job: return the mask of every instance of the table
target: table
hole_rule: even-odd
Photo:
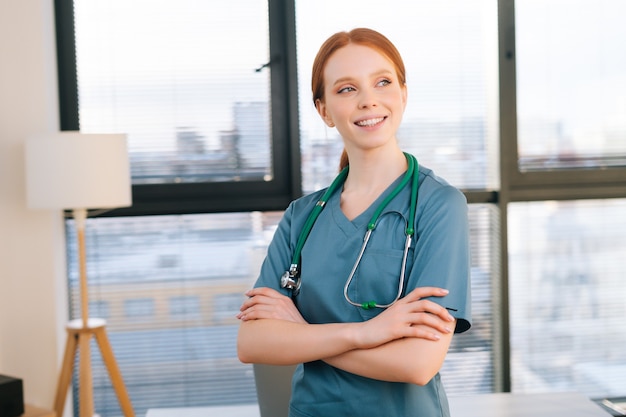
[[[260,417],[259,409],[258,405],[255,404],[251,405],[230,406],[210,407],[199,407],[177,408],[167,408],[149,409],[147,412],[146,417]]]
[[[496,393],[449,397],[451,417],[553,417],[557,416],[578,417],[611,417],[599,406],[582,394],[573,392],[564,392],[560,393],[526,394]],[[148,410],[146,417],[260,417],[259,409],[256,404],[239,406],[153,409]]]
[[[557,416],[578,417],[611,417],[602,408],[582,394],[573,392],[561,392],[561,393],[527,394],[496,393],[475,395],[464,397],[453,397],[449,399],[451,415],[453,417],[553,417]]]

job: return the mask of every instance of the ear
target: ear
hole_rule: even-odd
[[[407,109],[406,108],[407,103],[408,99],[408,89],[405,83],[402,87],[402,94],[403,110]]]
[[[317,99],[315,103],[315,106],[318,113],[324,121],[330,128],[335,127],[335,125],[332,120],[327,111],[325,104],[319,99]]]

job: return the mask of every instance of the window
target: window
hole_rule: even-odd
[[[626,335],[619,324],[624,314],[620,251],[626,235],[622,218],[626,188],[626,114],[623,110],[626,102],[626,56],[619,47],[615,54],[612,46],[626,41],[626,32],[617,20],[625,11],[623,2],[612,0],[543,1],[522,0],[501,2],[501,38],[504,52],[501,57],[503,157],[508,163],[504,170],[510,185],[500,196],[507,208],[508,281],[511,389],[517,392],[578,390],[592,397],[623,395],[625,357],[614,349]]]
[[[520,1],[516,3],[517,40],[518,112],[518,142],[520,167],[523,171],[597,167],[623,166],[626,162],[626,78],[624,74],[626,55],[621,47],[626,36],[626,29],[619,18],[626,13],[626,4],[618,1],[553,0],[549,1]]]
[[[235,8],[226,3],[200,2],[192,0],[155,2],[143,0],[83,1],[56,0],[59,52],[62,130],[72,130],[127,133],[133,183],[133,208],[117,210],[116,215],[188,213],[237,210],[282,209],[294,198],[300,195],[297,114],[288,86],[295,63],[285,31],[288,23],[284,3],[264,0],[245,0]]]
[[[298,60],[298,90],[303,161],[303,187],[305,191],[311,191],[332,182],[334,171],[323,173],[319,167],[328,165],[328,160],[337,161],[342,148],[337,131],[322,124],[311,100],[311,69],[315,53],[324,40],[334,32],[361,26],[370,27],[386,35],[396,45],[403,57],[407,71],[408,103],[398,137],[402,148],[415,154],[419,161],[458,187],[465,189],[496,189],[498,185],[497,170],[498,119],[497,100],[497,5],[495,1],[455,1],[443,3],[424,1],[413,1],[409,10],[403,1],[389,1],[383,7],[373,2],[349,0],[338,2],[334,1],[296,2],[296,25]]]
[[[551,201],[515,203],[510,206],[510,250],[511,335],[513,390],[522,392],[579,391],[593,397],[622,395],[626,382],[626,353],[623,348],[626,338],[622,323],[626,308],[625,302],[626,288],[623,283],[623,271],[626,267],[626,262],[623,255],[626,251],[626,220],[623,214],[626,209],[626,199],[605,200]]]
[[[623,182],[626,177],[626,114],[623,110],[626,97],[624,92],[626,56],[621,48],[612,46],[623,43],[626,33],[618,19],[624,12],[624,3],[617,0],[592,1],[588,0],[564,1],[507,0],[500,2],[500,42],[501,46],[500,69],[500,96],[503,168],[508,179],[511,200],[567,199],[587,198],[620,197],[624,195]]]
[[[148,408],[246,403],[256,402],[256,393],[250,366],[243,365],[237,359],[235,346],[238,324],[235,315],[244,299],[244,292],[252,285],[280,213],[247,212],[186,215],[112,217],[90,218],[86,227],[91,305],[108,304],[107,332],[136,414],[144,416]],[[119,416],[121,412],[105,368],[97,349],[93,349],[95,405],[100,415]],[[79,311],[78,283],[71,280],[72,311]],[[75,242],[70,242],[70,257],[76,256]],[[68,220],[68,234],[73,235],[73,220]]]

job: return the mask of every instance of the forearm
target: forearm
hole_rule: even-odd
[[[398,339],[377,347],[369,349],[357,349],[348,351],[333,357],[324,358],[324,361],[333,366],[358,375],[374,379],[395,382],[404,382],[422,385],[427,383],[434,377],[441,367],[447,353],[452,337],[452,333],[447,334],[441,334],[441,338],[436,341],[419,338],[408,338]]]
[[[239,331],[237,345],[239,359],[245,363],[258,363],[278,365],[287,365],[308,362],[327,357],[337,356],[356,348],[354,327],[356,323],[310,324],[271,319],[262,319],[242,322]]]
[[[407,371],[407,362],[400,362],[397,367],[386,363],[387,359],[408,358],[412,362],[426,354],[431,357],[430,351],[438,352],[442,363],[454,325],[454,319],[445,308],[422,298],[426,296],[446,295],[447,291],[437,288],[422,287],[414,290],[375,318],[362,322],[318,324],[307,324],[289,298],[269,288],[256,288],[245,293],[250,297],[243,303],[238,316],[242,321],[238,337],[238,355],[241,362],[284,365],[308,362],[325,358],[333,358],[355,349],[370,349],[385,345],[392,340],[414,339],[441,340],[445,343],[427,344],[418,344],[412,348],[400,349],[394,345],[381,350],[381,358],[372,358],[372,365],[384,376],[378,379],[389,379],[403,372],[411,379],[412,373]],[[358,360],[351,360],[352,356],[341,358],[334,366],[367,376],[368,366],[363,369]],[[377,349],[360,353],[367,356],[376,355]],[[418,363],[412,369],[420,369],[422,364]],[[391,377],[385,375],[390,372]]]

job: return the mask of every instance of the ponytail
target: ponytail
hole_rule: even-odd
[[[347,151],[346,153],[345,147],[340,157],[339,170],[340,171],[344,169],[345,167],[349,165],[349,161]]]

